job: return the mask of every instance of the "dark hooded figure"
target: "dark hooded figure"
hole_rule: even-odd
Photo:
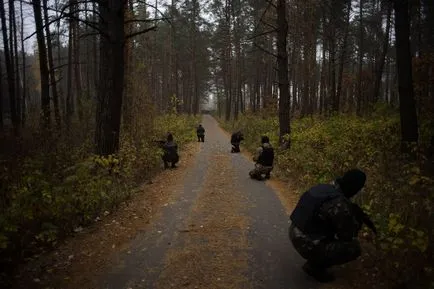
[[[205,134],[205,130],[204,128],[200,123],[196,130],[198,139],[198,142],[204,142]]]
[[[308,261],[302,267],[306,273],[321,282],[329,282],[334,280],[334,276],[326,270],[330,267],[346,263],[357,259],[362,252],[357,237],[363,223],[367,220],[371,223],[368,227],[372,227],[375,233],[375,228],[361,208],[349,200],[365,186],[366,174],[356,168],[345,173],[343,177],[337,178],[333,184],[321,184],[313,187],[303,194],[290,217],[292,223],[289,230],[289,236],[294,247],[302,257]]]
[[[231,152],[234,153],[239,153],[240,151],[240,144],[243,139],[244,141],[244,139],[243,135],[241,131],[237,131],[233,133],[231,137],[231,142],[232,148]]]
[[[167,168],[169,167],[169,163],[170,163],[172,168],[176,168],[176,163],[179,161],[178,148],[177,144],[174,141],[173,135],[169,132],[167,135],[167,140],[162,147],[164,152],[163,156],[162,157],[164,163],[164,167]]]
[[[266,180],[270,178],[270,174],[273,168],[274,158],[274,150],[269,140],[268,136],[261,136],[261,146],[257,150],[256,154],[253,158],[253,161],[255,161],[255,168],[249,172],[250,177],[257,180],[263,180],[263,174]]]

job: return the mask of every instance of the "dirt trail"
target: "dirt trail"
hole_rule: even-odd
[[[228,136],[220,129],[216,121],[210,116],[204,116],[203,123],[206,130],[205,143],[196,144],[182,158],[182,163],[177,170],[166,171],[155,179],[153,183],[144,187],[143,192],[134,198],[130,204],[105,220],[90,233],[85,233],[71,240],[54,253],[41,258],[40,264],[21,276],[27,286],[18,288],[29,288],[29,278],[33,288],[105,288],[109,289],[134,288],[207,288],[234,288],[305,289],[318,287],[300,270],[303,261],[293,249],[287,236],[288,216],[291,204],[278,193],[278,182],[263,183],[251,180],[247,174],[254,164],[241,154],[231,154]]]

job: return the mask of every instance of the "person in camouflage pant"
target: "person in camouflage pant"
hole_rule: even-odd
[[[291,215],[292,223],[289,230],[289,236],[296,251],[307,260],[303,268],[306,273],[321,282],[328,282],[334,279],[333,275],[327,272],[327,268],[336,265],[340,265],[357,259],[361,253],[361,248],[357,236],[364,222],[376,232],[375,228],[367,215],[363,213],[362,209],[350,201],[350,198],[357,194],[363,187],[367,177],[362,171],[355,169],[347,172],[342,178],[338,178],[334,184],[326,184],[318,185],[305,192]]]
[[[273,169],[274,155],[274,150],[269,140],[268,136],[261,136],[261,146],[257,149],[256,154],[253,158],[253,160],[255,163],[255,168],[249,172],[250,177],[257,180],[263,180],[262,175],[265,175],[265,179],[270,179],[270,174]]]

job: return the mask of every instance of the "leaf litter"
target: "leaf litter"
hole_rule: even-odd
[[[246,234],[249,221],[243,212],[244,197],[235,188],[230,155],[216,155],[209,158],[210,165],[202,188],[186,223],[184,230],[180,230],[183,234],[178,236],[182,239],[182,244],[175,246],[166,253],[165,266],[154,287],[161,289],[172,288],[205,288],[209,289],[224,288],[249,288],[248,271],[248,252],[249,246]]]

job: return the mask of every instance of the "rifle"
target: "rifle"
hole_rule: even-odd
[[[164,146],[163,145],[167,142],[163,140],[153,140],[151,141],[160,147],[160,148]]]
[[[375,233],[373,234],[377,234],[377,232],[376,228],[374,224],[368,215],[364,212],[362,208],[360,208],[357,204],[353,203],[352,204],[352,209],[354,213],[356,218],[359,222],[363,223],[368,227]]]

